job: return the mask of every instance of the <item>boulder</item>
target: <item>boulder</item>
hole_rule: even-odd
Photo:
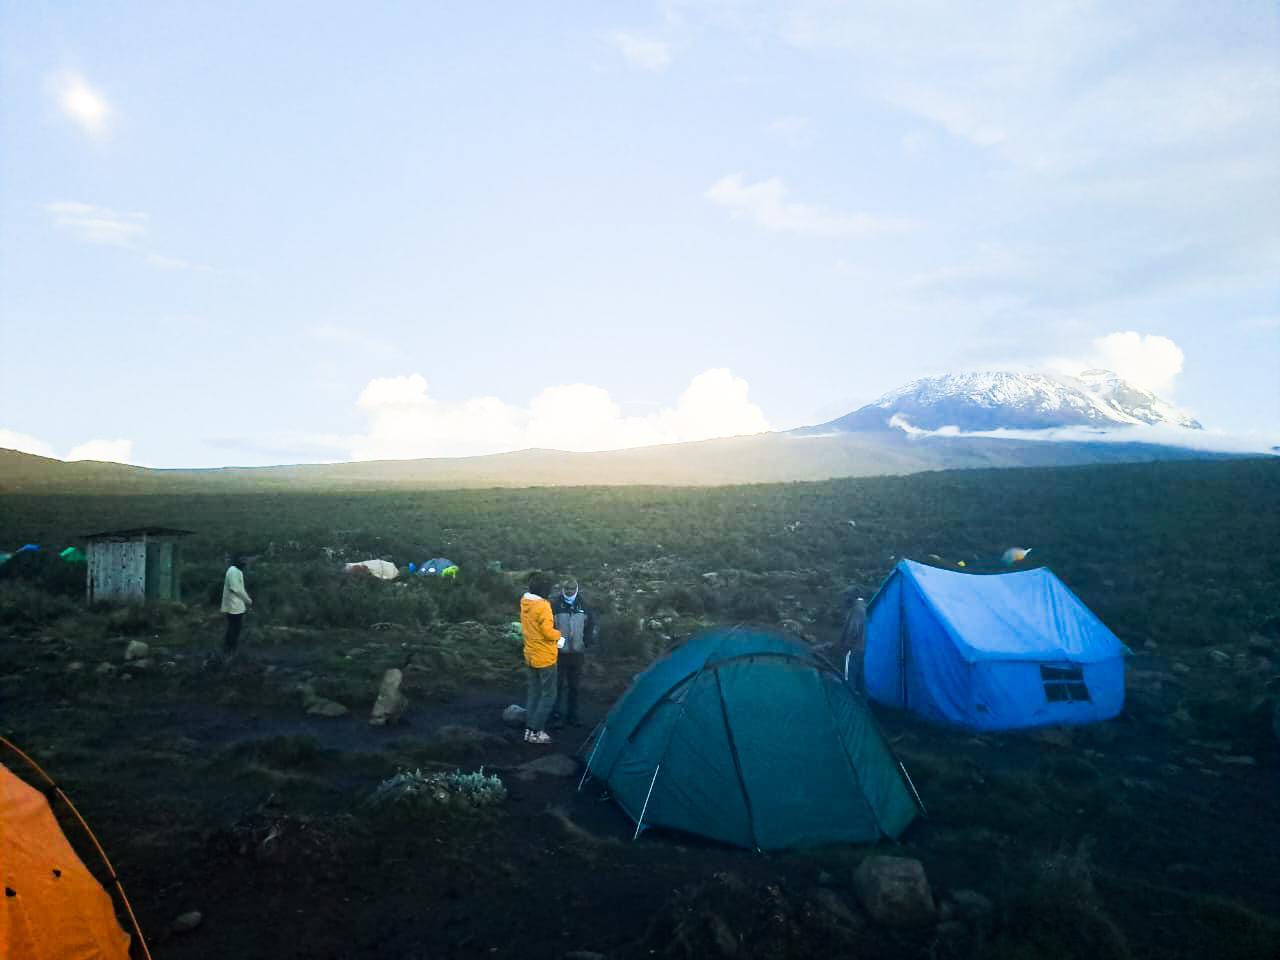
[[[149,656],[149,645],[143,641],[135,640],[130,640],[127,645],[124,654],[124,660],[127,662],[148,658]]]
[[[331,718],[335,718],[347,715],[349,711],[347,707],[335,701],[320,697],[315,697],[306,704],[306,711],[307,715]]]
[[[400,690],[403,679],[402,671],[397,668],[391,668],[384,673],[377,698],[371,712],[369,723],[376,726],[389,725],[398,722],[407,706],[407,700]]]
[[[936,920],[937,912],[923,865],[920,861],[909,858],[876,855],[865,858],[854,872],[854,887],[859,901],[873,920],[884,925],[894,927],[916,927],[928,925]]]
[[[979,927],[984,927],[988,925],[994,913],[994,906],[991,900],[979,892],[971,889],[952,890],[949,901],[953,904],[955,916],[959,919]]]
[[[512,704],[503,710],[502,715],[503,722],[512,727],[522,727],[525,725],[527,714],[525,707],[516,704]]]

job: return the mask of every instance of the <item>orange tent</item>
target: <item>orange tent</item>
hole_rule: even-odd
[[[111,898],[76,855],[59,826],[45,797],[0,764],[0,881],[5,886],[0,904],[0,955],[7,960],[128,960],[130,939],[118,923]]]

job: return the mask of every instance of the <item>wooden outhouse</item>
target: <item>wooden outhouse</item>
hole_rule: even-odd
[[[144,527],[125,530],[103,532],[87,535],[87,598],[90,602],[110,600],[123,601],[180,600],[181,580],[181,539],[192,531],[161,527]]]

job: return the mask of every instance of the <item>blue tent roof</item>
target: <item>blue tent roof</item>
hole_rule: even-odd
[[[1127,653],[1127,647],[1047,567],[998,575],[980,575],[939,569],[905,559],[898,564],[894,572],[911,582],[966,661],[973,663],[989,660],[1064,661],[1078,663],[1101,662]],[[881,599],[878,593],[871,606]]]

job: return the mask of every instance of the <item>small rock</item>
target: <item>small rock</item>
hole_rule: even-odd
[[[371,712],[369,723],[376,726],[393,724],[398,721],[407,705],[407,700],[400,690],[403,679],[402,671],[397,668],[391,668],[384,673],[377,698]]]
[[[923,926],[934,922],[937,911],[922,863],[916,859],[876,855],[865,858],[854,872],[854,886],[858,899],[871,917],[878,922],[892,927],[908,927]]]
[[[502,715],[502,719],[508,726],[521,727],[525,725],[527,714],[525,707],[513,704],[503,710]]]
[[[574,777],[580,772],[577,762],[565,754],[552,754],[547,756],[537,758],[517,767],[521,779],[530,779],[535,775],[543,775],[557,777]]]
[[[1209,652],[1209,657],[1217,663],[1222,664],[1229,663],[1231,660],[1231,656],[1222,650],[1214,649]]]
[[[154,662],[149,656],[144,658],[128,661],[126,665],[129,670],[136,672],[141,672],[149,670],[154,666]]]
[[[855,928],[862,926],[862,921],[838,895],[831,889],[820,887],[810,891],[809,899],[816,905],[829,914],[841,921],[844,925]]]
[[[950,899],[954,906],[954,913],[957,918],[975,926],[984,927],[989,924],[994,914],[994,906],[991,900],[981,893],[970,889],[952,891]]]
[[[1218,762],[1225,765],[1240,766],[1256,766],[1257,762],[1254,757],[1245,755],[1221,755],[1217,757]]]
[[[79,672],[84,669],[84,663],[81,661],[72,661],[66,666],[66,671],[70,673]]]
[[[316,697],[307,704],[306,711],[308,715],[331,718],[341,717],[347,715],[349,711],[347,707],[335,701],[320,697]]]
[[[95,671],[96,674],[103,675],[113,674],[116,670],[116,666],[109,662],[104,661],[98,665]]]
[[[1172,671],[1181,675],[1185,675],[1191,672],[1190,666],[1180,661],[1177,661],[1172,664]]]
[[[193,910],[180,915],[171,923],[170,928],[171,933],[176,934],[182,934],[190,932],[196,929],[202,923],[203,917],[202,913],[197,910]]]
[[[124,660],[127,662],[148,658],[150,652],[148,644],[142,641],[136,640],[130,640],[127,645],[124,654]]]

